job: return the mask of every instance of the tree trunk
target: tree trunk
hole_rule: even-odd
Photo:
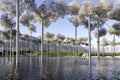
[[[88,19],[88,23],[89,33],[89,78],[91,78],[91,70],[90,72],[91,68],[91,26],[90,25],[91,17],[89,15]]]
[[[66,49],[67,55],[68,57],[69,49],[69,45],[67,43],[66,47],[67,45],[67,51]]]
[[[3,51],[4,47],[3,49],[3,43],[2,46],[2,57],[4,55]]]
[[[38,44],[36,44],[36,52],[38,52]]]
[[[111,45],[110,49],[111,47],[111,55],[113,53],[112,48],[114,46]]]
[[[31,34],[30,45],[30,57],[32,53],[32,32],[30,32]]]
[[[113,56],[115,56],[115,34],[113,34],[113,45],[114,43],[113,48]]]
[[[60,55],[60,42],[58,40],[57,47],[57,51],[59,57]]]
[[[100,46],[99,42],[100,44],[99,37],[99,22],[98,20],[97,32],[98,33],[97,36],[97,56],[99,60],[99,58]]]
[[[7,45],[7,40],[5,40],[5,45],[6,49],[5,47],[6,51],[5,49],[6,58],[8,56],[8,52],[7,48],[8,50]]]
[[[17,0],[16,3],[16,17],[17,17],[16,21],[17,19],[16,24],[16,31],[17,29],[16,36],[16,65],[18,65],[18,61],[19,49],[19,0]]]
[[[10,64],[12,60],[12,26],[10,29]]]
[[[22,52],[23,52],[22,48],[22,44],[23,40],[21,40],[20,44],[21,46],[21,54],[24,54]]]
[[[40,44],[41,46],[41,44],[39,43],[38,47],[39,45],[38,52],[40,52]]]
[[[105,46],[103,46],[103,56],[105,56]]]
[[[43,55],[44,43],[44,29],[43,22],[43,18],[42,20],[42,24],[41,22],[42,26],[42,30],[41,43],[41,64],[42,62]]]
[[[77,49],[77,26],[75,26],[75,50],[74,54],[76,57]]]

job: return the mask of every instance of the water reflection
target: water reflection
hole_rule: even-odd
[[[119,80],[120,78],[120,64],[119,62],[120,58],[109,58],[101,57],[99,60],[95,57],[92,58],[92,63],[91,68],[89,67],[87,59],[86,61],[80,57],[43,57],[43,59],[42,63],[40,57],[31,57],[31,59],[28,57],[20,57],[19,59],[19,63],[16,67],[15,63],[15,59],[13,59],[11,64],[9,64],[8,58],[1,57],[0,60],[0,80],[89,80],[87,79],[92,80]]]

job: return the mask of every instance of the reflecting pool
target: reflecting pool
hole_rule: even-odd
[[[15,64],[15,59],[13,58],[11,63],[9,62],[9,58],[1,57],[0,58],[0,80],[89,80],[119,80],[120,78],[120,58],[114,57],[100,57],[99,61],[97,58],[98,57],[92,57],[92,63],[91,68],[89,68],[88,61],[89,60],[84,60],[83,58],[79,57],[69,57],[65,56],[67,57],[43,57],[43,61],[42,63],[40,57],[20,57],[19,59],[19,63],[17,67]],[[90,73],[92,74],[89,74]]]

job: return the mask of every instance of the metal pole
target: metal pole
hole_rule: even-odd
[[[19,49],[19,0],[17,0],[16,3],[16,19],[17,17],[16,21],[17,19],[16,24],[16,28],[17,32],[16,33],[16,65],[18,65],[18,61]]]

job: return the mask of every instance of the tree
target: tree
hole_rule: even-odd
[[[93,6],[92,6],[91,2],[84,2],[80,10],[80,14],[88,17],[88,18],[87,22],[89,27],[88,26],[89,32],[89,53],[91,53],[91,42],[90,38],[91,34],[90,30],[94,29],[92,30],[94,30],[96,25],[96,23],[94,24],[93,22],[95,21],[94,18],[96,16],[99,18],[97,19],[102,18],[107,18],[107,12],[111,10],[112,8],[112,2],[109,0],[104,1],[106,0],[102,1],[101,1],[97,3]],[[98,45],[98,48],[99,48],[99,37],[97,37],[98,42],[97,40],[98,44],[97,42]],[[99,31],[99,26],[101,25],[98,24],[97,29],[98,33]],[[93,28],[90,27],[93,25]],[[99,49],[98,49],[98,53],[99,53]],[[92,21],[93,24],[91,24]],[[100,22],[96,22],[98,23],[99,23]]]
[[[73,24],[75,27],[75,53],[76,55],[77,45],[77,27],[83,22],[84,18],[83,16],[79,15],[80,5],[78,0],[74,1],[73,1],[68,4],[69,11],[70,15],[68,19],[72,24],[73,22]]]
[[[23,52],[24,52],[26,51],[24,47],[27,47],[25,46],[25,39],[22,33],[20,37],[20,47],[21,49],[20,50],[21,50],[21,54],[23,54]],[[24,47],[23,47],[24,46]]]
[[[0,45],[1,47],[2,57],[4,54],[4,48],[5,50],[4,46],[4,43],[1,39],[0,41]]]
[[[120,17],[119,19],[120,15],[120,6],[119,5],[115,5],[114,3],[112,10],[111,9],[108,13],[107,11],[107,17],[114,20],[120,21]]]
[[[38,42],[39,44],[38,39],[34,38],[36,39],[33,39],[32,41],[35,45],[35,51],[38,52]]]
[[[8,44],[7,46],[8,41],[10,38],[10,37],[6,32],[2,31],[0,31],[1,36],[4,41],[5,39],[5,51],[6,53],[5,54],[7,58],[8,50]]]
[[[51,23],[57,20],[59,16],[60,17],[64,17],[64,16],[66,13],[66,4],[64,0],[61,4],[61,2],[57,0],[56,2],[50,0],[48,1],[43,1],[43,2],[38,8],[34,7],[35,3],[35,1],[33,0],[31,1],[33,2],[29,1],[25,1],[25,5],[26,4],[28,8],[32,9],[33,13],[34,13],[35,19],[36,19],[40,22],[42,26],[40,27],[42,27],[41,36],[41,61],[42,59],[43,52],[44,40],[44,27],[48,27],[50,24]],[[34,6],[31,6],[32,4]],[[31,5],[29,5],[30,3]]]
[[[96,30],[94,34],[97,39],[97,48],[98,46],[97,51],[97,56],[99,57],[100,48],[100,44],[98,43],[100,43],[99,38],[106,35],[107,32],[105,28],[101,28],[97,30]]]
[[[24,26],[29,27],[33,21],[34,17],[33,14],[29,13],[31,12],[26,10],[21,14],[20,19],[20,23]],[[33,24],[32,23],[32,25],[33,25]]]
[[[73,53],[75,53],[74,47],[75,43],[75,39],[74,38],[70,38],[70,41],[72,45],[72,49]],[[75,56],[76,54],[72,54]]]
[[[114,48],[114,42],[113,41],[109,41],[109,45],[111,46],[111,52],[113,55],[114,57],[114,51],[113,46]]]
[[[78,37],[77,43],[79,46],[82,45],[88,46],[88,42],[87,44],[88,39],[85,37],[80,37],[79,39]],[[80,46],[78,50],[79,50],[78,53],[79,51],[80,53],[80,48],[82,52],[83,52],[81,48]]]
[[[79,12],[79,14],[88,18],[88,19],[84,21],[85,26],[87,27],[89,32],[88,31],[89,35],[89,67],[91,70],[91,31],[95,29],[95,28],[94,24],[93,26],[91,22],[92,18],[91,20],[92,16],[92,11],[91,10],[92,6],[91,2],[87,1],[89,2],[85,1],[84,1]],[[90,73],[90,75],[91,75],[91,74]]]
[[[16,65],[18,65],[18,61],[19,49],[19,18],[20,14],[19,11],[20,13],[19,6],[19,0],[17,0],[16,3],[16,32],[17,30],[16,35]]]
[[[108,40],[106,38],[102,38],[100,42],[102,43],[100,44],[103,48],[103,55],[105,55],[105,46],[109,45]]]
[[[37,50],[40,51],[40,47],[41,41],[41,36],[38,36],[38,40],[37,38],[38,42],[39,49]]]
[[[108,29],[109,34],[113,35],[113,41],[114,47],[113,52],[113,56],[115,56],[115,36],[119,36],[120,35],[119,31],[120,33],[120,25],[119,27],[120,23],[115,23],[110,27]]]
[[[51,42],[52,42],[55,35],[51,33],[47,32],[45,35],[46,42],[48,43],[48,51],[51,51]]]
[[[97,21],[96,25],[97,23],[96,28],[97,26],[97,31],[95,32],[97,40],[97,55],[99,58],[99,54],[100,48],[99,50],[100,46],[99,48],[100,43],[99,38],[99,34],[100,34],[102,33],[98,33],[103,30],[100,30],[101,26],[102,27],[106,20],[107,16],[107,12],[111,10],[113,8],[112,1],[110,0],[104,0],[102,1],[101,1],[95,4],[95,6],[93,6],[91,10],[92,10],[92,13],[95,17],[94,16],[96,23]],[[107,33],[106,32],[104,29],[103,31],[105,34],[102,35],[104,35]]]
[[[35,25],[31,24],[30,23],[27,27],[31,35],[30,38],[31,42],[30,40],[30,53],[32,50],[32,32],[36,32],[36,28]]]
[[[0,1],[0,5],[3,5],[0,7],[0,11],[2,11],[2,12],[8,12],[11,15],[9,16],[10,18],[14,18],[16,16],[16,30],[17,32],[16,32],[16,66],[18,64],[18,54],[19,54],[19,18],[22,12],[23,13],[24,9],[26,9],[25,4],[23,3],[23,1],[30,2],[26,0],[19,1],[19,0],[2,0]],[[33,10],[33,5],[32,5],[33,3],[32,4],[31,3],[29,3],[29,6],[31,6]],[[31,2],[35,0],[31,0]],[[30,7],[29,8],[30,8]]]
[[[29,51],[28,47],[29,35],[27,34],[23,34],[19,37],[23,40],[24,40],[24,44],[25,42],[24,46],[24,48],[25,46],[24,51],[27,52]],[[23,46],[22,45],[22,47],[23,47]]]
[[[10,13],[10,17],[12,17],[16,16],[16,32],[17,30],[16,35],[16,65],[18,65],[18,61],[19,47],[19,18],[20,14],[22,11],[24,7],[23,6],[22,1],[16,0],[10,1],[12,0],[1,0],[1,3],[2,7],[0,7],[0,10],[3,12],[9,12]],[[20,4],[19,5],[19,3],[20,3]]]
[[[16,51],[14,50],[13,49],[15,49],[15,46],[13,46],[16,39],[16,31],[17,33],[16,29],[12,29],[12,31],[10,29],[5,32],[8,33],[9,37],[10,36],[12,32],[12,41],[11,47],[12,46],[12,51]],[[19,33],[20,33],[20,32],[19,31]]]
[[[16,27],[15,26],[15,21],[13,19],[9,18],[7,13],[1,15],[1,19],[0,23],[5,29],[6,31],[7,28],[10,29],[10,62],[12,58],[11,59],[12,55],[12,28]]]
[[[61,54],[58,53],[62,50],[60,50],[60,46],[62,42],[65,38],[64,36],[60,34],[56,34],[54,38],[54,40],[57,44],[57,48],[58,56]]]
[[[67,36],[64,40],[64,42],[67,46],[66,52],[67,50],[67,56],[69,51],[70,53],[70,38],[68,37]]]

